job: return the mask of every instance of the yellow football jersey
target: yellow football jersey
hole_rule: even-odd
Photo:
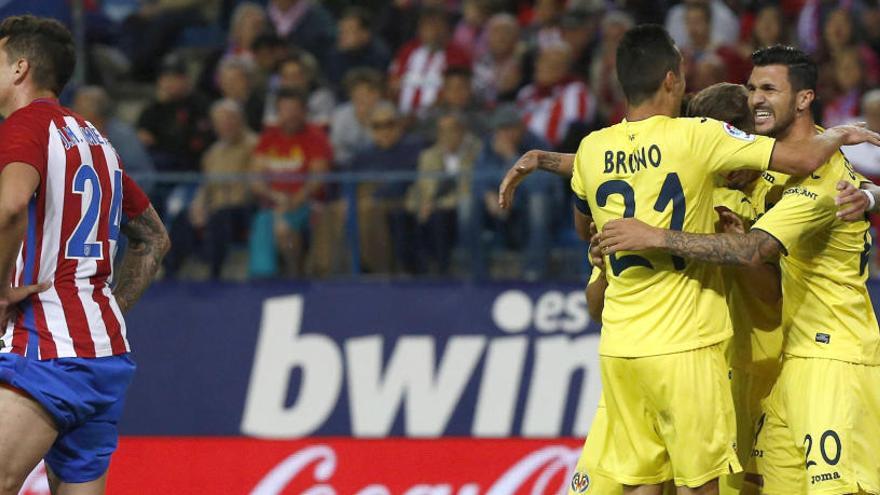
[[[862,181],[841,153],[836,154],[809,177],[788,179],[782,197],[752,228],[764,231],[776,238],[783,246],[785,253],[781,260],[783,299],[783,323],[787,333],[784,352],[795,356],[828,358],[863,364],[880,364],[880,331],[866,287],[868,255],[871,243],[868,221],[844,222],[835,217],[838,207],[835,203],[837,181],[844,180],[857,185]]]
[[[706,118],[675,118],[655,116],[636,122],[626,121],[592,133],[583,139],[575,157],[572,189],[588,206],[598,228],[602,229],[608,221],[623,217],[634,217],[654,226],[700,233],[712,233],[717,216],[713,209],[713,179],[716,174],[743,168],[760,170],[767,169],[775,140],[747,134],[725,123]],[[620,253],[605,258],[609,285],[606,294],[599,354],[622,357],[648,356],[684,351],[718,343],[732,335],[720,267],[656,252],[646,253]]]
[[[765,364],[777,367],[783,343],[783,336],[781,330],[781,302],[774,304],[767,304],[754,295],[754,291],[738,272],[739,268],[732,266],[722,266],[722,272],[725,278],[727,293],[727,301],[734,332],[726,347],[725,352],[729,366],[742,369]],[[742,192],[721,187],[714,190],[714,205],[727,207],[741,218],[747,227],[753,224],[758,215],[758,210],[747,195]],[[763,198],[759,196],[758,201],[763,203]],[[759,177],[756,182],[765,180]]]

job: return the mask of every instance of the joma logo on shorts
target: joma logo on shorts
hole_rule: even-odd
[[[824,473],[811,476],[811,484],[815,484],[820,482],[840,479],[839,472],[835,472],[831,473]]]

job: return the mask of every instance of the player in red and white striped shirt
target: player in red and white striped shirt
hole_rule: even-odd
[[[7,118],[0,126],[0,279],[12,282],[0,288],[0,470],[0,493],[15,493],[34,466],[44,457],[53,493],[103,493],[106,471],[117,440],[116,424],[133,370],[123,315],[150,283],[168,246],[167,235],[149,200],[126,174],[112,145],[89,122],[58,103],[57,96],[72,74],[75,61],[73,40],[69,32],[57,21],[27,16],[6,18],[0,25],[0,113]],[[131,241],[121,267],[113,268],[120,232]]]

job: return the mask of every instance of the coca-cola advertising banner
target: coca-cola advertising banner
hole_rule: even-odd
[[[376,440],[321,438],[292,441],[270,441],[239,438],[187,438],[165,439],[131,437],[123,440],[113,462],[109,477],[108,493],[221,494],[279,495],[283,494],[336,495],[543,495],[565,493],[583,443],[577,440],[515,440],[436,439],[432,440],[395,439]]]
[[[588,318],[582,285],[481,285],[454,283],[321,283],[303,284],[166,284],[154,287],[126,319],[138,372],[130,389],[120,428],[122,435],[155,436],[243,436],[265,439],[293,439],[313,436],[434,438],[438,437],[525,438],[583,437],[589,428],[601,390],[597,352],[599,327]]]

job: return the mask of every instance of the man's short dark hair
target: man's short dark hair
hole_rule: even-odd
[[[755,67],[763,67],[773,65],[785,65],[788,69],[788,79],[794,91],[799,91],[807,89],[816,91],[818,71],[815,61],[804,52],[794,47],[786,45],[775,45],[757,50],[751,56],[752,62]]]
[[[307,107],[308,103],[308,97],[307,93],[296,88],[282,87],[278,92],[276,96],[276,105],[280,103],[283,100],[289,99],[298,101],[303,107]]]
[[[74,40],[69,30],[57,20],[29,15],[7,17],[0,24],[0,39],[6,39],[5,51],[11,63],[21,58],[28,60],[34,83],[38,88],[51,90],[55,95],[59,95],[72,76],[76,62],[76,54]]]
[[[444,72],[444,79],[454,77],[460,77],[470,79],[473,77],[473,71],[469,67],[461,65],[454,65],[447,68]]]
[[[347,19],[349,18],[357,20],[363,30],[372,30],[373,16],[368,9],[357,6],[352,6],[345,9],[340,19]]]
[[[748,105],[748,93],[743,85],[721,82],[703,89],[691,98],[688,105],[686,115],[690,117],[707,117],[727,122],[738,128],[748,132],[754,132],[755,123],[753,114]]]
[[[449,20],[449,15],[444,8],[435,6],[426,6],[419,9],[418,22],[420,23],[433,20],[439,21],[448,24]]]
[[[712,13],[710,5],[708,3],[698,2],[686,2],[686,10],[697,10],[702,12],[707,22],[711,22],[712,18]]]
[[[617,74],[625,95],[631,105],[638,105],[649,99],[660,87],[666,75],[670,71],[679,75],[681,56],[671,38],[664,28],[658,25],[650,24],[644,24],[629,30],[623,37],[617,49]]]
[[[378,70],[370,67],[356,67],[347,71],[343,79],[343,85],[349,94],[358,86],[365,85],[381,93],[384,90],[385,84],[384,74]]]

